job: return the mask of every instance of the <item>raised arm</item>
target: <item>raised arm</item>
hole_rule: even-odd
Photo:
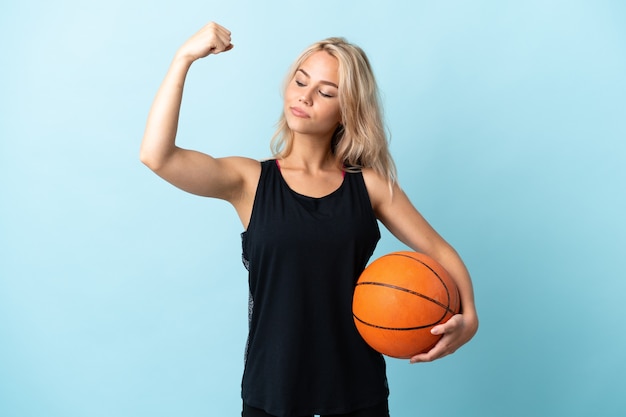
[[[141,146],[140,155],[141,161],[165,180],[190,193],[227,200],[237,205],[246,185],[250,172],[256,169],[257,162],[243,158],[215,158],[203,153],[178,147],[175,142],[185,80],[192,63],[199,59],[231,50],[232,48],[230,32],[225,28],[213,22],[205,26],[190,38],[179,48],[157,93],[150,110]]]

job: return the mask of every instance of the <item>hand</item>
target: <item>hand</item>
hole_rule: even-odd
[[[426,362],[430,362],[453,353],[464,344],[468,342],[473,337],[476,332],[478,327],[478,320],[462,314],[457,314],[449,319],[446,323],[433,327],[431,333],[435,335],[443,335],[436,345],[428,352],[416,355],[410,359],[410,363]]]
[[[203,58],[211,54],[217,54],[231,50],[234,46],[231,42],[231,32],[225,28],[214,22],[210,22],[196,33],[183,44],[177,52],[177,56],[188,58],[192,60]]]

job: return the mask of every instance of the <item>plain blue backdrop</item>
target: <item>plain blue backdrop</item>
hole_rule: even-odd
[[[56,2],[8,0],[0,10],[0,417],[237,416],[240,411],[239,389],[247,324],[246,272],[240,261],[240,222],[228,204],[185,194],[159,179],[138,161],[138,149],[150,104],[177,46],[211,19],[232,30],[235,50],[196,63],[189,74],[179,130],[179,145],[217,155],[269,156],[268,144],[281,108],[280,84],[290,62],[310,43],[328,36],[344,36],[366,49],[379,80],[401,184],[417,207],[464,258],[472,274],[482,326],[476,337],[456,354],[430,364],[410,365],[405,361],[388,359],[391,416],[623,416],[626,411],[625,255],[626,243],[626,7],[622,1],[348,1],[326,0],[311,2],[97,0]],[[405,248],[385,232],[375,256]]]

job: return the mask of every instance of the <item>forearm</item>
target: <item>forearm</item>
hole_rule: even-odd
[[[477,328],[478,326],[478,319],[475,304],[473,287],[469,272],[462,260],[455,250],[450,246],[446,244],[438,256],[440,262],[452,277],[456,284],[459,291],[461,307],[460,313],[464,315],[470,324]]]
[[[176,149],[175,140],[176,136],[185,80],[193,59],[185,56],[176,55],[172,62],[164,79],[156,95],[149,113],[140,151],[140,160],[152,169],[157,170],[172,153]]]

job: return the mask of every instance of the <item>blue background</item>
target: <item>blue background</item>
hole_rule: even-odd
[[[478,335],[454,355],[431,364],[410,365],[405,361],[389,359],[392,416],[617,416],[626,413],[625,305],[626,161],[626,5],[620,1],[322,1],[309,2],[96,0],[55,2],[9,0],[0,13],[0,416],[9,417],[237,416],[240,411],[239,387],[247,325],[246,273],[240,261],[240,223],[228,203],[186,195],[158,178],[138,162],[138,151],[149,106],[178,45],[211,19],[233,31],[234,51],[196,63],[188,76],[178,144],[217,155],[269,156],[268,143],[281,108],[279,86],[289,64],[305,46],[323,37],[341,35],[364,47],[372,62],[381,88],[401,184],[420,211],[458,249],[473,275],[481,323]],[[375,256],[405,248],[385,232]]]

